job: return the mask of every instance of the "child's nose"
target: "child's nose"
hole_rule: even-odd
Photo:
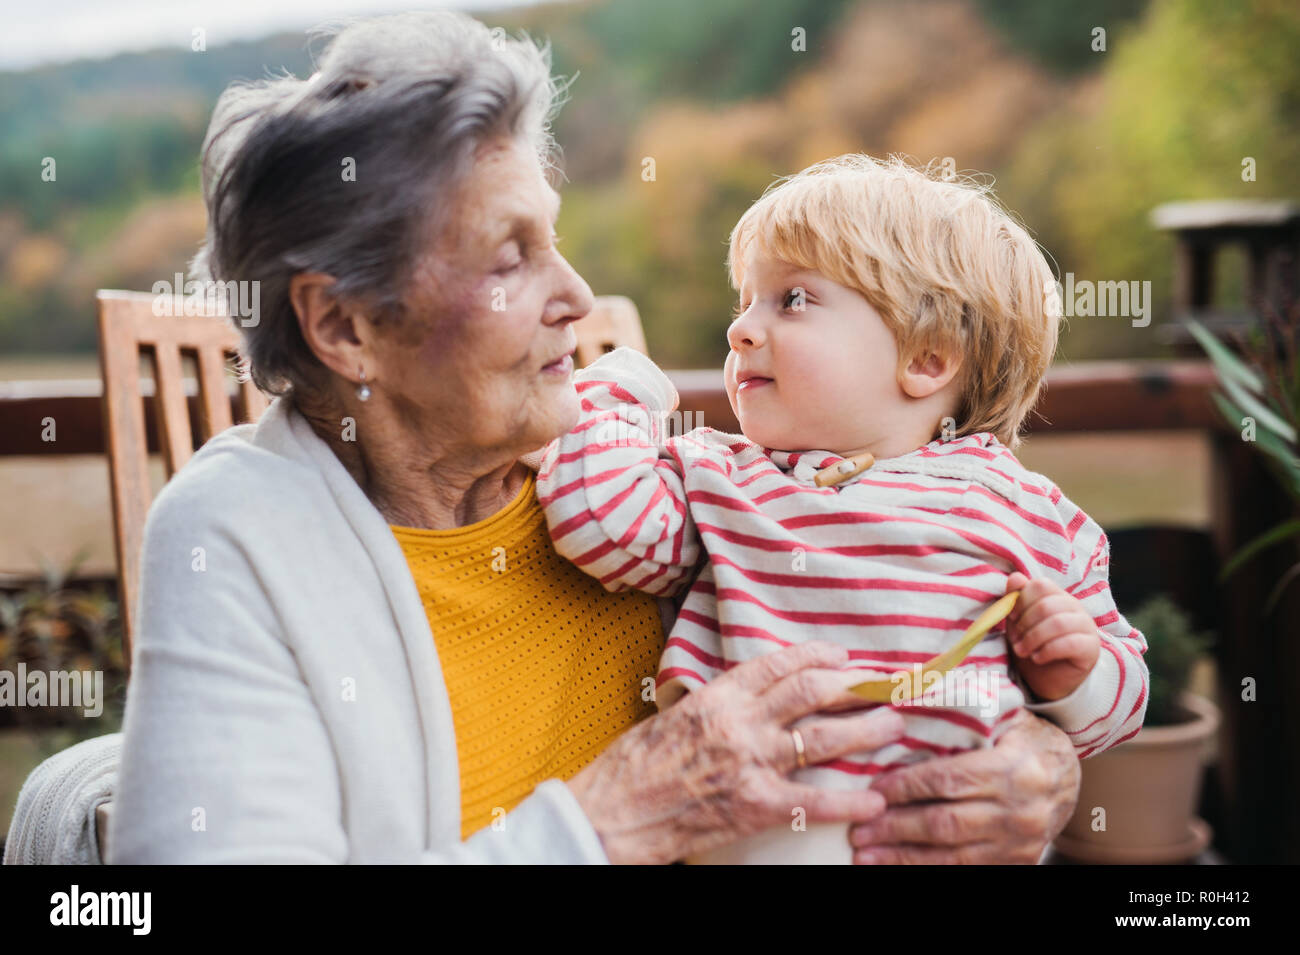
[[[727,336],[730,347],[734,350],[757,347],[762,344],[762,333],[759,324],[746,316],[743,315],[729,326]]]

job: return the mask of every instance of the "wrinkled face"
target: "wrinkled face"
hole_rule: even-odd
[[[538,448],[576,424],[580,406],[571,379],[576,338],[570,325],[591,310],[592,290],[556,249],[554,229],[560,198],[547,182],[534,152],[525,143],[503,140],[480,147],[471,172],[459,188],[442,232],[417,268],[408,302],[411,321],[397,334],[385,337],[381,364],[386,394],[397,395],[407,421],[437,437],[438,443],[488,457],[518,455]]]
[[[726,391],[745,435],[760,446],[777,450],[823,450],[851,454],[889,435],[904,401],[898,378],[897,342],[880,315],[861,294],[834,282],[816,271],[804,270],[757,251],[746,261],[737,317],[727,331],[730,349],[724,372]]]

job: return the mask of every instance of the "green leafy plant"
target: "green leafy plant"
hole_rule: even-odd
[[[1253,421],[1253,445],[1293,503],[1293,516],[1242,546],[1223,567],[1219,579],[1225,580],[1263,551],[1300,537],[1300,445],[1296,439],[1300,428],[1300,302],[1282,310],[1263,308],[1263,322],[1248,335],[1239,337],[1240,356],[1193,319],[1187,322],[1189,329],[1213,363],[1222,390],[1211,397],[1231,428],[1244,430]],[[1266,601],[1265,612],[1271,612],[1287,586],[1300,577],[1300,561],[1296,562],[1280,577]]]
[[[1189,684],[1193,664],[1213,645],[1213,635],[1194,631],[1187,615],[1168,595],[1159,594],[1150,598],[1128,617],[1130,624],[1143,634],[1147,642],[1145,657],[1150,676],[1150,687],[1145,726],[1170,725],[1185,721],[1187,717],[1178,700]]]
[[[69,586],[69,580],[75,573],[79,560],[64,570],[46,566],[42,580],[15,592],[0,593],[0,669],[16,673],[21,662],[28,671],[103,671],[105,713],[115,720],[124,694],[125,679],[120,620],[117,604],[102,586],[89,588]],[[54,726],[80,722],[84,717],[81,710],[58,707],[13,707],[0,707],[0,725]]]

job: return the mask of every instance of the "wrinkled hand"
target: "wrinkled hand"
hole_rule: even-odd
[[[849,833],[856,864],[1035,864],[1050,841],[1063,829],[1077,802],[1080,777],[1079,762],[1064,732],[1027,711],[1021,711],[995,747],[925,761],[882,774],[870,790],[884,796],[890,806],[882,816],[868,823],[853,826]]]
[[[857,671],[837,669],[848,663],[847,649],[823,642],[809,642],[741,664],[620,737],[568,783],[602,841],[609,860],[615,863],[664,863],[708,851],[774,825],[790,825],[793,808],[802,806],[808,822],[853,822],[873,819],[885,809],[885,797],[875,791],[828,791],[790,780],[789,775],[796,767],[796,754],[789,726],[807,715],[854,702],[846,687],[861,679]],[[799,724],[809,765],[877,748],[901,736],[904,721],[894,712],[882,706],[866,714],[818,717]]]
[[[1097,663],[1101,642],[1097,626],[1081,602],[1052,581],[1041,578],[1031,580],[1023,574],[1017,572],[1009,575],[1006,591],[1021,590],[1021,595],[1007,618],[1007,640],[1016,659],[1016,667],[1027,684],[1040,699],[1046,701],[1058,700],[1068,695],[1081,684]]]

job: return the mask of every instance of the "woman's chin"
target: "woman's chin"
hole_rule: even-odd
[[[581,408],[577,393],[570,382],[567,393],[553,398],[548,406],[545,425],[537,430],[542,433],[541,443],[547,443],[571,431],[580,420]]]

